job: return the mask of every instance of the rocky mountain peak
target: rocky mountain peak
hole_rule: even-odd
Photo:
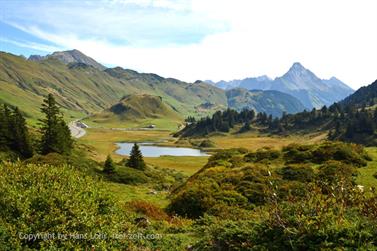
[[[89,65],[94,67],[100,70],[103,70],[107,68],[90,57],[85,55],[85,54],[80,51],[76,49],[72,49],[74,50],[61,51],[53,52],[52,54],[44,56],[36,55],[31,55],[28,60],[35,61],[41,61],[50,58],[54,58],[64,63],[65,64],[77,63],[81,63]]]

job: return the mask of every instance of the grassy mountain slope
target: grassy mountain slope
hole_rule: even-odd
[[[153,124],[157,126],[157,128],[169,128],[176,129],[179,124],[183,121],[183,117],[159,96],[155,96],[147,94],[141,94],[139,95],[128,95],[123,98],[117,103],[101,112],[94,115],[86,120],[84,120],[90,124],[100,126],[109,126],[122,124],[127,127],[144,127]]]
[[[171,106],[182,114],[192,115],[197,112],[195,107],[207,101],[226,107],[226,98],[223,91],[215,87],[209,86],[204,83],[197,83],[191,84],[172,79],[166,79],[154,74],[143,74],[129,70],[125,70],[119,67],[103,71],[82,63],[73,63],[67,64],[55,58],[49,58],[39,61],[32,61],[8,53],[0,52],[0,100],[11,105],[19,106],[28,118],[34,119],[40,116],[38,109],[42,99],[47,93],[53,93],[56,97],[58,103],[69,113],[78,116],[85,114],[98,112],[111,106],[124,96],[131,94],[148,94],[161,96]]]
[[[357,91],[340,102],[341,105],[346,106],[362,107],[363,106],[374,106],[377,102],[377,80],[376,80],[371,84],[367,86],[359,88]]]
[[[278,117],[282,116],[283,112],[292,113],[302,112],[305,108],[299,100],[292,96],[278,91],[260,91],[258,90],[250,91],[240,88],[225,91],[228,99],[228,107],[240,111],[245,108],[254,110],[258,112],[264,112],[273,115],[274,117]]]

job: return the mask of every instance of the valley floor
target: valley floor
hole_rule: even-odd
[[[78,139],[78,142],[85,145],[90,157],[97,161],[104,161],[109,153],[115,161],[120,161],[126,157],[115,153],[117,147],[114,143],[121,142],[153,142],[157,145],[184,147],[194,147],[207,138],[199,138],[187,140],[179,140],[173,137],[171,131],[167,130],[116,130],[101,128],[88,128],[86,134]],[[213,135],[209,139],[214,143],[214,147],[204,149],[208,151],[213,152],[223,149],[236,148],[242,147],[251,150],[256,150],[265,147],[276,149],[280,149],[284,146],[294,143],[303,144],[311,144],[323,141],[326,137],[326,133],[307,135],[294,135],[287,137],[280,137],[276,136],[262,135],[252,132],[240,134]],[[163,156],[159,157],[145,157],[146,163],[156,167],[173,169],[186,175],[192,175],[204,166],[208,160],[207,156],[196,157],[184,156]],[[159,194],[158,196],[148,193],[153,189],[147,186],[137,186],[114,183],[109,183],[109,190],[124,200],[137,199],[144,199],[162,205],[166,204],[166,194]],[[357,180],[358,183],[368,188],[372,186],[377,186],[377,180],[372,175],[377,172],[377,161],[371,161],[367,167],[359,169],[360,174]],[[370,147],[366,150],[375,159],[377,159],[377,148]]]

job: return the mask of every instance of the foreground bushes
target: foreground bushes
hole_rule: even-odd
[[[277,203],[275,196],[270,196],[270,202],[256,211],[257,215],[250,214],[249,219],[243,220],[226,219],[212,216],[206,216],[197,221],[197,232],[201,239],[194,246],[193,250],[303,250],[376,250],[377,246],[377,198],[376,194],[366,199],[362,193],[343,183],[333,187],[329,195],[318,185],[310,185],[308,189],[309,193],[304,197],[291,197],[289,200]],[[265,215],[259,212],[269,212]]]
[[[181,232],[187,231],[187,222],[178,217],[170,217],[158,206],[146,201],[139,200],[126,203],[116,200],[106,190],[106,184],[99,180],[97,175],[66,164],[62,161],[73,161],[55,154],[43,156],[36,156],[28,162],[34,162],[43,161],[59,165],[55,166],[50,164],[20,163],[0,163],[0,250],[119,250],[184,250],[192,239]],[[35,240],[24,238],[33,234],[40,234]],[[67,240],[57,236],[59,234],[67,236]],[[157,173],[162,176],[162,170]],[[141,220],[147,224],[140,224]],[[151,171],[156,176],[156,172]],[[56,234],[52,238],[51,234]],[[144,238],[150,236],[153,238]]]
[[[280,151],[266,148],[251,152],[240,149],[225,150],[210,157],[208,163],[182,186],[174,191],[169,208],[170,212],[196,219],[196,230],[199,240],[194,246],[192,250],[377,250],[377,195],[369,190],[364,192],[356,186],[355,179],[358,173],[358,168],[362,168],[370,159],[365,153],[363,148],[353,144],[323,142],[323,144],[303,146],[291,145]]]
[[[293,144],[283,148],[284,160],[289,163],[306,163],[310,162],[312,163],[321,164],[325,162],[330,160],[334,160],[360,167],[360,166],[364,166],[368,163],[366,162],[371,160],[364,150],[362,146],[354,144],[350,144],[338,142],[328,142],[317,145],[301,145]]]
[[[23,248],[41,249],[46,248],[62,248],[66,249],[81,248],[93,246],[98,247],[107,247],[121,245],[102,238],[71,238],[64,240],[55,237],[46,239],[26,240],[19,237],[28,234],[58,233],[71,235],[84,233],[91,237],[97,234],[105,234],[109,236],[126,229],[123,216],[115,205],[113,199],[101,188],[101,184],[71,167],[65,165],[57,167],[48,165],[44,165],[13,163],[2,163],[0,169],[0,240],[8,240],[1,246],[1,250],[15,250]],[[122,246],[127,244],[122,242]]]
[[[351,185],[355,185],[355,179],[357,175],[357,168],[366,164],[369,159],[363,148],[354,144],[326,142],[318,145],[291,145],[286,147],[281,151],[267,148],[263,148],[254,152],[249,152],[243,148],[225,150],[217,153],[209,158],[208,163],[182,186],[174,191],[171,202],[168,209],[173,213],[192,218],[197,218],[207,213],[218,212],[212,208],[220,204],[224,206],[237,207],[247,209],[266,204],[268,196],[272,193],[271,187],[276,187],[274,193],[281,202],[291,195],[303,197],[307,192],[307,183],[318,183],[324,186],[331,186],[342,180]]]

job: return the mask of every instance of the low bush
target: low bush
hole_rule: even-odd
[[[125,216],[109,194],[102,188],[102,183],[67,165],[62,165],[57,167],[49,165],[24,164],[18,163],[0,163],[0,243],[5,239],[10,250],[33,249],[84,249],[91,246],[102,249],[108,248],[127,247],[127,240],[119,241],[107,238],[88,238],[101,234],[108,236],[121,231],[127,227]],[[19,237],[29,234],[48,234],[55,234],[55,238],[51,237],[47,238],[25,239]],[[57,238],[57,233],[69,235],[68,239]],[[75,234],[86,234],[87,238],[73,238]]]
[[[150,182],[150,179],[143,171],[128,167],[122,166],[116,168],[115,172],[107,175],[106,174],[106,178],[114,182],[126,184],[134,184],[132,185],[140,184],[144,184]]]
[[[282,174],[283,179],[293,181],[309,182],[313,180],[315,176],[313,168],[307,165],[298,166],[290,165],[285,167],[284,167],[277,171],[281,176]]]
[[[351,187],[345,187],[340,183],[333,187],[329,194],[323,192],[321,187],[314,184],[307,187],[308,193],[302,197],[292,196],[289,200],[278,203],[272,196],[271,201],[256,212],[269,212],[256,216],[252,216],[247,220],[227,219],[207,216],[197,221],[196,232],[200,239],[194,246],[192,250],[311,250],[377,250],[377,220],[376,216],[377,208],[377,197],[367,198]]]
[[[216,147],[215,146],[215,145],[211,140],[207,139],[205,140],[203,140],[199,145],[199,147],[204,148]]]
[[[216,201],[213,196],[215,191],[219,191],[218,185],[213,182],[207,181],[208,182],[203,182],[188,187],[188,188],[181,191],[178,194],[174,195],[167,209],[170,214],[176,214],[190,218],[197,218],[202,216],[216,204]]]
[[[348,165],[338,161],[329,161],[319,167],[317,177],[318,175],[318,181],[325,184],[326,185],[332,185],[336,184],[341,181],[343,181],[352,185],[356,184],[355,180],[358,173],[356,168],[350,165]]]
[[[141,200],[134,200],[129,203],[129,205],[132,209],[134,211],[137,213],[144,215],[152,219],[157,220],[168,220],[169,218],[167,214],[159,207],[149,202]]]
[[[284,158],[287,163],[307,163],[309,162],[318,164],[322,164],[330,160],[335,160],[361,167],[366,165],[370,158],[366,153],[363,148],[364,147],[354,144],[338,142],[326,142],[318,145],[308,145],[304,146],[293,144],[283,148]]]
[[[263,149],[259,149],[255,152],[252,152],[245,155],[244,160],[247,162],[259,162],[264,160],[267,161],[271,161],[279,158],[281,154],[281,152],[277,150],[275,150],[268,148],[261,148]]]

